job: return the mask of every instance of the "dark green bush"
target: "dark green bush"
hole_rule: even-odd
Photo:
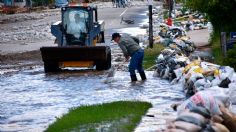
[[[223,60],[224,64],[224,65],[228,65],[232,67],[236,70],[236,46],[234,46],[234,48],[227,51],[227,57]]]

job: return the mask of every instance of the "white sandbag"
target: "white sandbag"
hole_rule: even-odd
[[[219,86],[213,86],[215,87],[211,87],[206,89],[205,90],[210,92],[214,97],[217,101],[219,103],[224,103],[222,104],[226,107],[229,107],[231,103],[230,100],[230,98],[229,91],[230,93],[229,89],[225,88],[217,87]]]
[[[175,70],[174,71],[175,74],[177,79],[179,79],[183,74],[183,72],[184,68],[182,67],[180,68],[179,68]]]
[[[206,79],[204,78],[202,79],[200,79],[195,82],[194,85],[196,88],[202,86],[204,87],[206,83],[208,83]],[[209,87],[208,86],[208,88],[209,88]]]
[[[163,76],[162,77],[163,79],[167,79],[169,77],[169,73],[170,69],[167,65],[167,68],[166,68]]]
[[[211,85],[210,81],[205,79],[204,77],[203,79],[201,79],[197,80],[194,84],[194,88],[195,87],[197,91],[202,90],[204,90],[206,88],[210,88],[211,86]]]
[[[227,78],[231,79],[232,78],[234,73],[234,69],[228,66],[224,66],[220,67],[220,75],[219,76],[221,80],[223,80]]]
[[[163,54],[160,54],[157,59],[159,60],[157,61],[161,61],[165,59],[164,58]]]
[[[231,83],[236,83],[236,73],[234,73],[232,77],[231,79],[230,77]]]
[[[209,71],[219,69],[220,66],[212,63],[206,62],[201,62],[201,66],[204,70],[205,71]]]
[[[236,105],[230,105],[229,109],[231,113],[232,112],[234,114],[236,114]]]
[[[192,132],[199,132],[201,129],[201,127],[191,123],[180,121],[175,121],[174,124],[177,129],[181,129],[189,132],[191,131]]]
[[[188,59],[188,57],[182,56],[176,54],[175,57],[175,61],[178,62],[186,62]]]
[[[229,86],[229,94],[230,100],[232,103],[232,104],[236,105],[236,83],[230,83]]]
[[[216,100],[210,92],[206,91],[200,91],[198,92],[194,95],[188,99],[183,102],[177,109],[179,115],[181,113],[187,109],[192,109],[192,108],[200,106],[206,108],[211,114],[212,115],[220,115],[221,113],[220,108],[219,110],[219,105],[216,101]]]
[[[216,78],[212,80],[211,85],[214,86],[218,86],[221,82],[220,78],[218,77],[216,77]]]
[[[201,79],[197,80],[195,83],[194,81],[194,86],[196,89],[202,87],[204,88],[204,83],[205,85],[206,81],[205,79]]]
[[[174,41],[175,43],[183,48],[187,46],[186,45],[181,39],[174,39]]]
[[[188,116],[193,117],[197,120],[199,120],[195,122],[201,122],[201,124],[206,124],[208,120],[203,116],[197,113],[185,111],[186,112],[182,112],[178,117],[184,116]],[[194,122],[193,120],[192,124]]]
[[[191,74],[190,80],[194,82],[196,82],[197,78],[204,78],[204,77],[201,73],[197,73],[193,72]]]

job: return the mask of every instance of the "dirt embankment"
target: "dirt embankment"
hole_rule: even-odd
[[[36,61],[40,62],[41,60],[41,55],[39,50],[35,51],[30,51],[22,53],[15,53],[4,55],[0,55],[0,63],[3,64],[7,64],[11,63],[14,64],[16,62],[21,62],[32,61]]]
[[[8,15],[2,15],[0,18],[0,69],[3,69],[24,67],[30,65],[37,65],[42,64],[40,50],[39,52],[39,47],[43,46],[52,45],[55,38],[51,35],[50,26],[53,22],[60,20],[60,10],[49,10],[37,12]]]
[[[13,73],[17,71],[19,71],[23,69],[30,69],[38,65],[43,65],[42,58],[41,60],[41,55],[39,50],[35,51],[31,51],[22,53],[15,53],[4,55],[0,55],[0,71],[1,69],[0,75],[2,74],[9,73]]]

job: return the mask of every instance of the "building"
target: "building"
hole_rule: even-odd
[[[31,7],[32,3],[32,1],[30,0],[0,0],[0,6],[10,6],[23,7],[28,6],[26,7]]]

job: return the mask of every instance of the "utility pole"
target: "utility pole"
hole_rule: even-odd
[[[173,9],[173,1],[172,0],[168,0],[169,10],[169,18],[172,18],[171,14]]]
[[[153,14],[152,11],[152,7],[153,3],[152,0],[148,0],[148,4],[149,14],[149,47],[152,48],[153,48],[153,29],[152,14]]]

